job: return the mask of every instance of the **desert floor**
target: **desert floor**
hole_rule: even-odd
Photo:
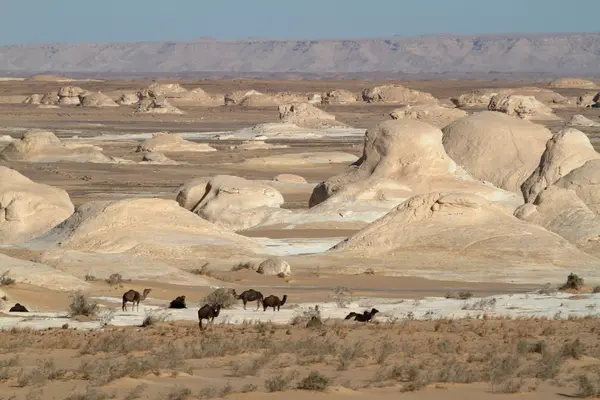
[[[247,270],[231,271],[228,267],[202,273],[211,286],[196,286],[135,279],[124,264],[122,274],[128,281],[110,285],[102,280],[92,281],[91,295],[119,323],[98,330],[98,321],[70,320],[63,316],[71,303],[70,293],[21,284],[1,287],[8,297],[21,299],[33,312],[30,316],[1,313],[0,352],[0,398],[33,399],[124,399],[145,398],[168,399],[227,397],[231,399],[282,398],[313,398],[434,399],[457,395],[466,399],[493,398],[561,398],[600,392],[600,356],[596,305],[600,306],[600,295],[561,297],[546,295],[549,302],[532,305],[529,296],[546,282],[542,275],[538,284],[444,281],[412,277],[346,274],[302,268],[288,278],[266,277]],[[240,164],[243,160],[270,155],[325,151],[344,152],[359,156],[362,151],[363,135],[305,140],[269,140],[291,146],[283,149],[245,151],[230,149],[242,140],[216,140],[213,135],[279,119],[276,107],[248,108],[236,106],[180,107],[186,115],[135,115],[132,107],[89,109],[77,107],[44,110],[31,105],[0,104],[0,134],[17,138],[29,128],[52,130],[59,138],[101,146],[105,155],[140,161],[143,154],[135,152],[138,143],[159,130],[182,134],[188,139],[209,144],[220,151],[208,153],[168,153],[169,158],[189,165],[142,165],[75,163],[62,162],[47,164],[0,161],[34,181],[66,189],[76,206],[92,200],[111,200],[133,197],[175,198],[175,190],[185,181],[199,176],[235,175],[254,180],[271,180],[279,173],[302,175],[310,184],[278,188],[285,198],[284,208],[306,209],[314,185],[344,170],[345,163],[267,166]],[[199,331],[194,313],[204,297],[218,287],[257,288],[266,294],[288,294],[289,300],[279,313],[255,311],[252,303],[244,311],[239,304],[223,313],[205,334]],[[185,88],[201,87],[211,94],[239,90],[321,92],[337,88],[358,91],[379,82],[343,81],[205,81],[180,81]],[[350,308],[405,303],[412,307],[384,309],[371,325],[340,320],[350,309],[342,308],[324,316],[324,326],[305,328],[308,307],[319,303],[326,311],[335,306],[331,291],[346,286],[351,292]],[[407,86],[444,98],[478,88],[544,86],[538,82],[449,81],[411,81]],[[397,105],[319,106],[353,127],[365,129],[385,120]],[[355,229],[325,229],[286,230],[251,230],[247,236],[294,241],[324,239],[323,250],[354,233]],[[426,303],[459,292],[472,293],[474,300],[513,295],[516,305],[502,297],[498,306],[466,306],[466,301],[455,302],[456,314],[437,310],[432,321],[412,321],[408,313],[418,313],[420,319],[450,303]],[[57,82],[0,81],[0,97],[5,101],[57,89]],[[145,88],[151,81],[108,81],[104,82],[71,82],[88,90],[100,90],[105,93]],[[137,312],[121,312],[119,298],[125,290],[152,287],[152,292]],[[161,319],[160,312],[174,297],[185,294],[190,312],[179,318],[176,313]],[[555,108],[554,112],[564,120],[577,113],[599,122],[600,109]],[[0,254],[36,261],[36,252],[0,246]],[[600,128],[578,128],[588,135],[596,149],[600,151]],[[312,370],[327,378],[313,377],[314,391],[297,389]],[[144,328],[136,326],[154,311],[161,321]],[[569,320],[551,318],[561,306],[574,313]],[[587,90],[552,89],[566,96],[578,96]],[[552,129],[562,126],[562,121],[541,122]],[[237,324],[227,324],[227,318],[238,318]],[[459,310],[476,310],[467,316]],[[521,316],[510,311],[520,309]]]

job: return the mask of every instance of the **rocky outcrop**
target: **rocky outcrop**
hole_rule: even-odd
[[[552,120],[559,119],[552,111],[549,107],[542,103],[532,96],[528,96],[505,94],[497,94],[492,97],[488,106],[488,110],[501,112],[511,116],[518,117],[522,119],[533,120]]]
[[[136,152],[210,152],[217,150],[205,143],[197,143],[186,140],[180,136],[172,134],[168,132],[157,132],[152,135],[152,138],[145,141],[138,145]]]
[[[430,104],[425,104],[412,106],[408,105],[394,110],[390,113],[391,119],[409,119],[421,121],[437,127],[442,128],[452,122],[468,115],[468,113],[457,108],[444,107],[436,103],[432,103]]]
[[[385,85],[367,89],[362,92],[362,96],[363,100],[369,103],[396,103],[412,105],[414,104],[435,103],[437,99],[428,93],[415,90],[404,87],[405,86],[394,84],[396,85]]]

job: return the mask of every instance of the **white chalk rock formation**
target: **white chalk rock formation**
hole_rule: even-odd
[[[41,106],[42,105],[54,105],[58,103],[58,96],[56,92],[49,92],[44,94],[40,101]]]
[[[57,247],[63,250],[114,254],[121,253],[140,256],[149,260],[166,260],[171,261],[195,259],[202,257],[247,254],[264,248],[251,239],[233,233],[209,222],[181,207],[174,200],[133,198],[116,201],[97,201],[86,203],[78,207],[72,216],[49,232],[29,244],[33,247]]]
[[[293,104],[282,105],[278,107],[280,122],[288,124],[293,124],[300,127],[320,129],[338,126],[344,126],[346,125],[337,121],[335,116],[317,108],[317,107],[307,103],[291,103]]]
[[[197,143],[186,140],[180,136],[172,134],[168,132],[158,132],[153,134],[151,139],[146,140],[138,145],[136,152],[210,152],[217,150],[205,143]]]
[[[458,107],[465,108],[473,108],[478,107],[483,108],[487,108],[492,98],[497,95],[508,95],[531,96],[543,103],[555,106],[569,104],[569,100],[560,94],[549,89],[534,87],[523,87],[519,88],[505,88],[483,89],[476,89],[461,95],[449,99]]]
[[[341,253],[346,257],[370,259],[373,263],[379,260],[394,260],[394,267],[399,269],[406,268],[438,268],[444,271],[475,269],[484,274],[493,273],[493,268],[501,268],[503,274],[508,273],[511,267],[522,267],[525,263],[532,268],[572,268],[574,264],[580,266],[591,266],[598,260],[583,253],[563,238],[539,226],[522,221],[506,213],[503,209],[476,195],[458,192],[446,193],[433,192],[408,199],[386,215],[332,248],[328,253],[332,254]]]
[[[580,167],[574,169],[554,183],[554,185],[561,188],[573,190],[582,201],[596,214],[600,215],[600,159],[593,159],[586,162]]]
[[[561,78],[551,81],[549,86],[556,88],[565,88],[586,89],[593,89],[599,87],[594,82],[587,80],[579,78]]]
[[[527,96],[507,94],[497,94],[492,97],[488,106],[488,111],[495,111],[504,113],[508,115],[518,117],[522,119],[533,120],[551,120],[560,119],[555,115],[553,114],[552,109],[541,102],[532,96]]]
[[[268,185],[247,180],[236,176],[219,175],[212,178],[205,184],[200,180],[192,180],[183,184],[179,189],[177,196],[177,202],[183,207],[188,209],[203,218],[223,228],[236,231],[250,228],[273,220],[278,217],[290,214],[289,210],[279,209],[284,202],[284,198],[279,191]]]
[[[498,89],[476,89],[455,97],[452,97],[450,100],[458,107],[464,108],[481,107],[487,107],[492,97],[498,93]]]
[[[568,120],[568,125],[576,127],[600,127],[600,123],[594,121],[582,115],[573,115],[569,121]]]
[[[260,264],[257,269],[258,273],[268,276],[274,276],[287,277],[291,275],[291,268],[288,262],[280,259],[267,259]]]
[[[0,244],[9,244],[21,242],[31,239],[46,232],[66,219],[73,213],[74,207],[66,191],[47,185],[36,183],[12,169],[0,166]]]
[[[267,143],[263,140],[249,140],[245,141],[238,145],[231,146],[231,149],[244,150],[261,150],[276,149],[289,148],[289,145],[281,145],[277,144]]]
[[[531,202],[518,207],[514,214],[517,218],[540,226],[559,235],[577,246],[583,251],[600,257],[600,216],[588,207],[577,195],[575,191],[554,186],[550,186],[544,190]]]
[[[98,91],[99,92],[87,92],[79,96],[81,106],[86,107],[98,108],[109,107],[118,107],[119,105],[108,96]]]
[[[45,163],[63,161],[101,163],[112,163],[111,159],[102,153],[101,149],[95,146],[87,145],[65,144],[51,132],[34,129],[23,134],[22,139],[13,141],[0,152],[0,158],[9,161],[16,161]]]
[[[0,142],[12,142],[14,139],[9,135],[0,135]]]
[[[572,128],[566,128],[553,135],[548,141],[544,152],[542,155],[538,166],[521,186],[521,190],[523,194],[525,202],[529,203],[533,202],[542,191],[553,184],[573,170],[582,166],[588,161],[600,158],[600,154],[595,151],[587,136],[582,132]]]
[[[338,89],[323,93],[321,102],[322,104],[339,105],[352,104],[357,102],[357,95],[347,90],[343,89]]]
[[[252,94],[245,97],[238,103],[241,105],[247,107],[263,107],[284,105],[289,103],[306,102],[308,101],[308,96],[300,93],[284,92],[278,92],[280,93],[268,94]]]
[[[88,283],[80,279],[44,264],[15,258],[0,254],[0,274],[10,270],[9,276],[13,278],[18,283],[22,283],[57,291],[65,291],[86,290],[91,287]]]
[[[166,98],[162,97],[145,97],[140,99],[136,107],[135,112],[142,114],[184,114],[184,112],[179,109],[171,104]]]
[[[73,86],[62,86],[58,91],[58,104],[63,105],[80,105],[80,98],[79,96],[87,92],[83,89],[79,87]]]
[[[250,96],[259,96],[264,95],[256,90],[240,90],[227,93],[224,97],[224,105],[233,105],[240,104],[246,98]]]
[[[31,95],[26,97],[22,104],[26,104],[39,105],[41,104],[41,100],[43,97],[43,95],[37,94],[33,94]]]
[[[451,158],[475,179],[489,182],[497,187],[517,193],[521,193],[521,186],[537,167],[547,142],[552,136],[551,132],[543,126],[496,112],[485,111],[476,113],[456,121],[443,128],[443,144],[446,151]]]
[[[436,103],[432,103],[426,104],[412,106],[408,105],[394,110],[389,115],[394,119],[408,119],[417,120],[441,128],[456,120],[464,117],[468,115],[468,113],[457,108],[452,108],[444,107]]]
[[[580,107],[598,107],[598,104],[600,104],[600,92],[589,92],[587,93],[582,95],[578,97],[576,104]]]
[[[371,209],[377,208],[388,210],[414,195],[434,191],[449,191],[458,190],[477,194],[494,201],[500,201],[512,210],[522,202],[519,196],[476,181],[464,171],[448,156],[442,144],[442,133],[439,128],[415,120],[390,120],[382,123],[371,129],[367,130],[362,157],[347,168],[345,172],[317,185],[310,198],[309,206],[333,210],[353,204],[362,205]]]
[[[438,100],[429,93],[419,91],[407,88],[401,85],[393,84],[374,87],[375,88],[365,89],[362,93],[363,100],[369,103],[396,103],[412,105],[415,104],[434,103]]]
[[[187,93],[187,89],[184,88],[178,84],[171,84],[157,83],[155,82],[147,87],[146,89],[143,89],[138,92],[138,96],[140,99],[145,98],[151,98],[164,97],[168,98],[181,96],[183,94]]]

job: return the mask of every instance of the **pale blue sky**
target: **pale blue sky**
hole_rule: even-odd
[[[474,33],[583,32],[600,30],[600,0],[311,0],[0,0],[0,44],[33,43],[179,40],[192,40],[205,36],[227,39],[254,37],[287,38],[367,37],[445,33],[467,34]]]

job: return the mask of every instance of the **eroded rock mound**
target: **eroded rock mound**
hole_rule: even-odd
[[[568,121],[568,125],[578,127],[600,127],[600,123],[593,121],[582,115],[573,115],[571,119]]]
[[[555,106],[562,105],[568,105],[571,101],[560,94],[549,89],[534,87],[521,87],[519,88],[504,88],[482,89],[476,89],[461,95],[449,99],[458,107],[465,108],[487,108],[492,98],[497,95],[505,95],[534,96],[538,101]]]
[[[587,80],[579,78],[561,78],[550,82],[550,87],[561,88],[565,88],[588,89],[593,89],[598,87],[594,82]]]
[[[139,101],[140,100],[137,93],[133,92],[125,92],[120,95],[116,101],[117,104],[126,106],[129,105],[136,105]]]
[[[177,202],[183,207],[188,209],[203,218],[221,227],[237,231],[259,225],[280,216],[289,214],[290,211],[278,208],[284,203],[284,199],[279,191],[268,185],[251,181],[235,176],[220,175],[212,178],[205,183],[201,180],[193,180],[185,183],[181,186],[177,195]]]
[[[290,265],[286,261],[279,259],[267,259],[260,264],[257,269],[258,273],[268,276],[275,276],[286,277],[291,275],[291,269]]]
[[[366,132],[362,157],[347,168],[345,172],[317,185],[313,191],[309,203],[310,208],[324,203],[322,207],[334,209],[345,204],[356,203],[363,204],[371,209],[378,207],[389,210],[400,202],[419,193],[427,193],[433,190],[459,190],[475,193],[490,199],[502,202],[514,209],[521,201],[518,196],[476,181],[466,173],[448,156],[442,144],[442,132],[437,128],[428,124],[412,120],[390,120],[382,123]]]
[[[55,245],[64,250],[73,250],[81,252],[114,253],[126,253],[141,256],[152,260],[196,258],[201,254],[205,255],[218,253],[222,255],[243,254],[262,248],[257,242],[226,230],[215,225],[182,208],[174,200],[137,198],[114,201],[95,201],[80,205],[72,216],[32,244],[38,246],[42,243]]]
[[[558,117],[554,114],[550,108],[532,96],[527,96],[507,94],[497,94],[492,97],[488,106],[488,111],[496,111],[504,113],[508,115],[530,120],[549,120],[558,119]]]
[[[578,97],[577,102],[576,104],[581,107],[599,107],[600,101],[600,92],[591,92],[582,95]]]
[[[306,184],[307,182],[305,178],[301,176],[293,174],[277,174],[273,179],[273,180],[278,182],[293,183]]]
[[[523,266],[523,260],[527,260],[528,267],[548,267],[571,268],[574,264],[591,266],[597,260],[579,251],[569,242],[539,226],[524,222],[506,213],[503,209],[476,195],[456,192],[450,193],[435,192],[409,198],[386,215],[328,251],[333,254],[342,252],[347,256],[377,260],[395,260],[394,268],[414,268],[416,259],[419,267],[425,269],[438,267],[445,271],[476,268],[483,273],[495,273],[485,268],[502,268],[502,274],[508,273],[508,268]],[[405,263],[410,258],[410,264]]]
[[[66,219],[73,213],[74,207],[66,191],[47,185],[36,183],[12,169],[0,166],[0,244],[9,244],[21,242],[31,239],[46,232]]]
[[[84,89],[74,86],[62,86],[58,91],[58,104],[63,105],[80,105],[80,96],[87,93]]]
[[[467,93],[454,97],[450,99],[457,107],[465,108],[478,107],[487,107],[491,99],[494,95],[498,94],[498,90],[494,89],[476,89]]]
[[[178,165],[179,163],[167,157],[163,153],[157,152],[148,152],[144,154],[144,155],[140,164],[149,164],[172,165]]]
[[[325,92],[322,96],[321,104],[339,105],[352,104],[357,102],[357,95],[347,90],[343,89],[338,89],[327,92]]]
[[[542,155],[538,166],[527,180],[522,184],[521,189],[526,203],[530,203],[534,201],[542,190],[548,187],[573,170],[584,165],[587,161],[600,158],[600,154],[595,151],[587,136],[582,132],[572,128],[568,128],[562,130],[551,137],[546,144],[545,152]]]
[[[100,108],[105,107],[118,107],[119,105],[115,102],[108,96],[98,91],[99,92],[87,92],[79,96],[81,106],[86,107]]]
[[[89,289],[90,285],[82,279],[76,277],[44,264],[15,258],[0,254],[0,274],[10,270],[10,275],[18,283],[22,283],[47,289],[58,291],[64,291],[85,290]]]
[[[152,138],[145,141],[138,145],[136,152],[211,152],[217,150],[204,143],[197,143],[186,140],[180,136],[172,134],[168,132],[158,132],[153,134]]]
[[[154,98],[151,97],[141,98],[137,105],[135,112],[143,114],[184,114],[184,112],[179,109],[171,104],[166,98],[162,97]]]
[[[521,193],[521,186],[537,167],[547,142],[552,136],[551,132],[543,126],[497,112],[483,111],[455,121],[442,129],[443,133],[443,146],[450,157],[476,179],[489,182],[497,187],[517,193]]]
[[[112,163],[111,159],[103,154],[101,148],[90,145],[79,145],[71,143],[65,144],[51,132],[34,129],[23,134],[22,139],[13,141],[0,152],[0,159],[11,161],[36,162],[56,162],[63,161],[80,162],[103,163]]]
[[[401,85],[393,84],[395,85],[385,85],[367,89],[362,92],[362,96],[363,100],[369,103],[377,103],[381,102],[386,103],[398,103],[411,105],[415,104],[432,103],[437,102],[437,99],[431,94],[407,88]]]
[[[277,144],[267,143],[263,140],[249,140],[245,141],[238,145],[231,146],[232,149],[243,150],[261,150],[274,149],[289,148],[289,145],[283,145]]]
[[[554,183],[554,185],[561,188],[573,190],[582,201],[596,214],[600,216],[600,159],[593,159],[586,162],[580,167],[574,169]]]
[[[320,129],[335,126],[344,126],[344,124],[337,122],[335,116],[317,108],[317,107],[307,103],[295,103],[278,106],[279,116],[282,123],[286,123],[293,124],[300,127]]]
[[[240,104],[246,98],[250,96],[262,96],[263,94],[255,90],[240,90],[227,93],[224,97],[224,105],[233,105]]]
[[[468,115],[468,113],[462,110],[455,108],[450,108],[441,106],[435,103],[425,104],[412,106],[408,105],[394,110],[389,115],[394,119],[408,119],[417,120],[441,128],[456,120]]]
[[[247,107],[262,107],[283,105],[289,103],[304,102],[308,102],[308,96],[302,94],[289,92],[279,92],[281,93],[269,94],[253,94],[245,97],[238,103],[241,105]]]

